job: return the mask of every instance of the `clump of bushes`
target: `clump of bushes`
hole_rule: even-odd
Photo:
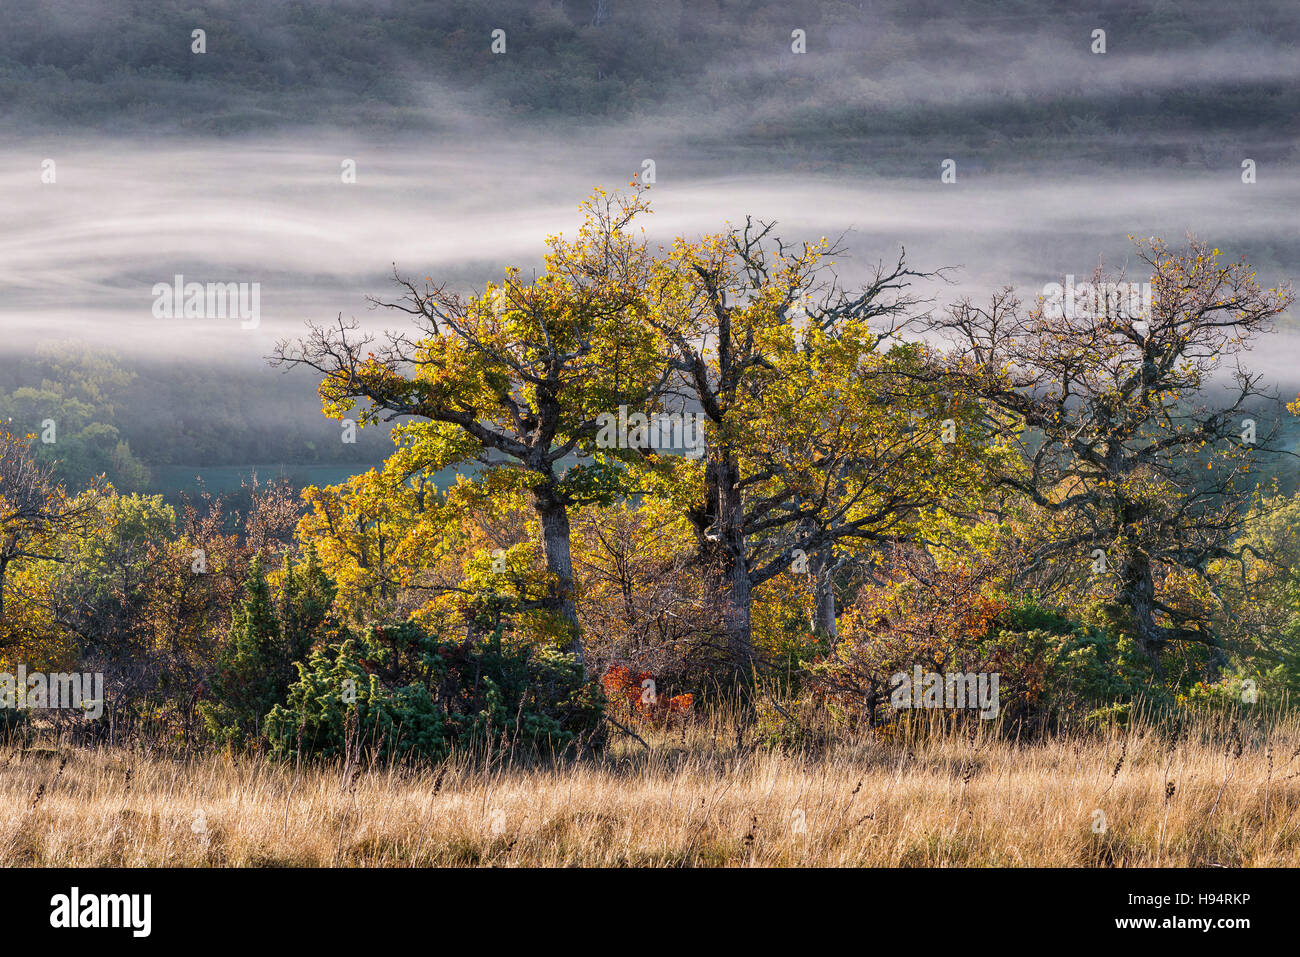
[[[451,640],[418,622],[371,625],[363,634],[318,647],[298,668],[298,680],[289,688],[286,703],[273,707],[265,722],[265,734],[274,755],[342,756],[363,750],[380,758],[417,757],[440,760],[454,750],[491,746],[538,753],[556,753],[576,743],[594,743],[602,732],[603,696],[597,683],[586,681],[581,664],[573,656],[546,646],[503,647],[499,630],[483,641]]]
[[[251,564],[246,598],[233,609],[229,638],[218,654],[216,666],[206,685],[208,697],[197,708],[213,740],[222,745],[245,745],[257,740],[265,717],[274,705],[283,702],[296,673],[295,667],[322,633],[338,633],[339,628],[330,611],[336,588],[322,570],[314,550],[308,548],[301,564],[296,566],[287,552],[277,581],[269,582],[256,558]]]
[[[907,582],[894,593],[866,593],[841,619],[840,639],[829,654],[807,664],[807,693],[785,705],[785,713],[766,715],[768,738],[783,745],[807,739],[802,713],[811,705],[823,705],[832,720],[849,731],[862,724],[886,735],[902,714],[891,706],[892,676],[920,665],[924,671],[998,674],[998,716],[1003,727],[1042,732],[1068,722],[1108,720],[1137,700],[1158,711],[1177,707],[1186,697],[1175,697],[1180,688],[1196,690],[1195,675],[1209,668],[1208,653],[1200,648],[1170,651],[1162,678],[1110,610],[1100,606],[1074,618],[1030,602],[1014,603],[1008,594],[976,587],[979,582],[951,573],[940,588],[928,591]],[[823,712],[810,708],[822,720]]]

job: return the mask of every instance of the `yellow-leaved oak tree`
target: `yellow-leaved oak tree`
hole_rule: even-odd
[[[49,660],[53,645],[64,650],[63,637],[50,610],[52,584],[56,566],[67,561],[66,541],[79,535],[94,519],[93,496],[69,497],[55,476],[53,464],[39,464],[32,451],[30,437],[20,437],[0,428],[0,657],[7,661]]]
[[[302,499],[307,508],[297,527],[298,537],[315,548],[322,565],[337,587],[336,602],[348,617],[358,624],[400,615],[404,581],[403,542],[426,516],[426,505],[434,507],[430,490],[424,487],[423,476],[395,481],[392,470],[386,467],[383,472],[372,469],[335,486],[322,487],[310,486],[302,490]]]
[[[337,486],[305,488],[301,495],[308,508],[298,524],[298,538],[315,549],[321,564],[337,586],[336,604],[347,618],[363,628],[367,622],[407,618],[443,620],[459,615],[470,632],[492,632],[482,621],[483,613],[499,609],[498,618],[509,608],[526,614],[520,624],[539,626],[524,629],[534,636],[557,632],[541,607],[547,595],[547,576],[537,567],[528,534],[530,510],[511,476],[498,470],[493,477],[508,479],[505,484],[459,476],[453,483],[429,457],[437,445],[424,439],[431,422],[409,421],[394,428],[395,449],[380,470],[372,469]],[[497,599],[484,608],[478,602],[489,595]]]
[[[582,648],[574,602],[569,511],[578,505],[611,501],[621,492],[624,470],[613,461],[574,462],[574,453],[593,450],[601,416],[621,407],[646,408],[667,377],[659,337],[646,317],[651,260],[642,231],[632,229],[635,218],[649,209],[645,190],[634,183],[630,191],[612,194],[598,190],[581,206],[585,218],[574,240],[548,236],[543,270],[529,278],[514,266],[480,292],[463,296],[427,279],[422,285],[394,274],[404,293],[396,301],[372,300],[373,304],[409,313],[416,330],[373,335],[342,319],[333,327],[311,327],[306,338],[278,343],[275,364],[309,367],[323,376],[319,389],[325,413],[343,419],[356,407],[359,424],[405,418],[421,425],[409,435],[419,444],[423,470],[456,469],[504,495],[523,494],[537,518],[548,582],[541,604],[559,618],[569,633],[568,649],[581,658]]]
[[[1276,447],[1277,401],[1239,361],[1242,352],[1267,331],[1291,300],[1289,289],[1262,289],[1246,261],[1224,262],[1218,250],[1192,238],[1184,248],[1173,248],[1158,239],[1137,241],[1135,251],[1150,280],[1149,306],[1141,285],[1098,271],[1080,294],[1044,299],[1026,313],[1010,288],[997,293],[986,308],[963,300],[932,320],[931,329],[950,343],[948,375],[984,406],[985,421],[1021,450],[1022,466],[999,477],[999,484],[1027,497],[1045,517],[1024,563],[1037,592],[1059,591],[1061,582],[1114,604],[1122,624],[1159,672],[1159,655],[1173,643],[1208,646],[1211,659],[1223,660],[1213,619],[1221,577],[1234,567],[1240,572],[1249,543],[1237,541],[1255,494],[1255,472]]]
[[[773,236],[773,224],[746,221],[746,226],[691,242],[680,238],[656,264],[652,320],[670,344],[674,377],[666,394],[703,411],[708,450],[702,460],[664,457],[655,463],[659,478],[646,486],[678,502],[695,529],[702,558],[718,579],[722,597],[725,640],[732,666],[743,671],[755,663],[751,616],[754,589],[789,571],[812,573],[817,596],[813,626],[835,635],[834,570],[843,557],[892,538],[914,534],[925,510],[941,508],[945,497],[980,457],[974,429],[959,427],[955,420],[969,418],[926,372],[930,361],[924,345],[902,341],[923,299],[911,291],[912,283],[942,276],[909,269],[902,254],[893,265],[879,264],[866,286],[853,293],[843,287],[828,257],[839,251],[825,240],[792,246]]]

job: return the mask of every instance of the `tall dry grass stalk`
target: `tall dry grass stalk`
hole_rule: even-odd
[[[118,749],[0,748],[0,865],[325,866],[530,865],[661,866],[1019,866],[1300,865],[1300,724],[1291,716],[1250,724],[1235,716],[1203,716],[1173,732],[1139,715],[1128,726],[1030,741],[988,724],[953,725],[927,714],[884,741],[865,735],[813,752],[758,749],[735,712],[723,708],[686,730],[644,735],[651,749],[623,737],[604,754],[564,764],[514,765],[460,758],[437,767],[407,768],[348,762],[322,767],[227,755],[173,757]]]

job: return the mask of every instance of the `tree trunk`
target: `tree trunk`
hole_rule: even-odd
[[[827,635],[832,641],[837,640],[837,612],[831,567],[831,557],[828,546],[826,550],[817,552],[809,568],[814,578],[814,604],[811,623],[814,632]]]
[[[715,525],[725,587],[725,606],[723,620],[729,659],[734,671],[745,672],[752,668],[754,657],[751,622],[752,587],[748,568],[742,497],[738,487],[739,467],[728,457],[720,457],[709,464],[711,498],[716,503],[717,513]]]
[[[1163,674],[1159,655],[1166,642],[1165,631],[1154,621],[1154,581],[1149,562],[1145,556],[1138,555],[1125,561],[1120,570],[1121,592],[1122,600],[1132,615],[1135,641],[1139,650],[1148,657],[1157,676]]]
[[[738,555],[729,556],[727,603],[724,622],[729,656],[734,669],[739,672],[748,671],[752,665],[754,656],[751,628],[751,613],[752,589],[743,551]]]
[[[572,639],[566,650],[577,657],[579,663],[583,663],[583,647],[573,595],[573,574],[570,547],[570,527],[566,506],[549,495],[534,492],[534,504],[541,528],[543,553],[548,573],[554,581],[553,590],[547,601],[548,607],[557,612],[568,622],[572,632]]]

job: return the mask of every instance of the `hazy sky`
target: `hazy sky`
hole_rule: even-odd
[[[273,338],[338,314],[367,318],[366,294],[386,294],[390,268],[471,287],[497,275],[504,264],[534,265],[545,234],[575,228],[578,202],[596,185],[617,188],[654,159],[652,239],[699,235],[751,215],[776,221],[790,239],[848,232],[847,277],[905,245],[914,267],[961,266],[941,300],[1013,283],[1031,296],[1056,277],[1126,260],[1128,234],[1178,237],[1190,231],[1256,263],[1267,282],[1299,274],[1300,169],[1294,116],[1300,64],[1288,5],[1259,5],[1246,12],[1216,4],[995,5],[774,3],[755,18],[740,4],[667,3],[654,11],[613,0],[597,24],[592,3],[506,4],[498,8],[508,52],[489,53],[492,4],[315,3],[347,24],[369,18],[392,39],[380,59],[349,49],[348,56],[373,68],[360,79],[321,54],[368,32],[295,22],[284,3],[158,5],[167,15],[150,16],[151,4],[9,1],[0,16],[1,56],[19,64],[0,82],[6,135],[0,148],[0,338],[13,348],[36,338],[75,335],[184,357],[263,356]],[[246,331],[234,320],[158,319],[151,287],[178,274],[188,281],[260,283],[261,328]],[[420,38],[405,48],[404,16],[440,45],[424,64]],[[211,17],[207,54],[191,54],[189,28],[205,23]],[[660,61],[628,66],[640,30]],[[1093,25],[1107,29],[1107,53],[1091,53]],[[1240,161],[1257,160],[1257,183],[1242,184]],[[940,163],[956,161],[957,183],[940,183]],[[790,51],[795,27],[807,32],[807,54]],[[602,92],[611,81],[631,106],[622,110]],[[340,180],[343,160],[356,161],[356,183]],[[1266,360],[1286,369],[1288,352],[1274,349]],[[55,162],[55,183],[41,182],[46,159]]]

